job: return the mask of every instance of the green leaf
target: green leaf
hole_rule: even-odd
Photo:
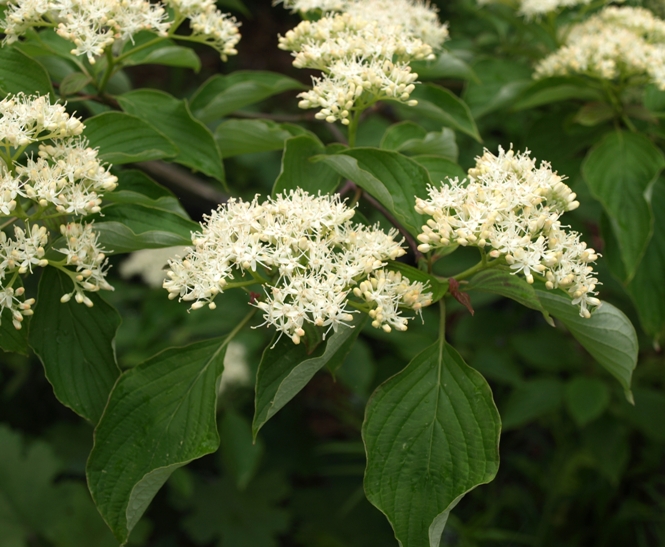
[[[186,211],[182,207],[178,199],[171,191],[160,185],[143,172],[139,170],[134,170],[129,169],[118,172],[118,186],[115,190],[104,195],[105,201],[113,203],[122,203],[143,205],[149,207],[173,212],[185,218],[189,218]]]
[[[61,96],[64,97],[76,93],[86,87],[92,80],[90,76],[80,72],[72,72],[63,78],[60,83],[59,90]]]
[[[29,349],[27,337],[28,330],[26,323],[29,323],[24,319],[22,327],[19,331],[13,325],[13,318],[9,309],[5,308],[2,312],[0,326],[0,349],[6,352],[13,352],[25,355],[29,355]]]
[[[251,18],[251,13],[241,0],[218,0],[218,6],[238,11],[246,17]]]
[[[479,118],[489,113],[511,106],[515,99],[532,81],[532,68],[517,62],[493,58],[491,59],[483,59],[474,64],[474,70],[478,77],[478,81],[469,81],[465,89],[463,97],[475,117]]]
[[[609,404],[610,400],[610,391],[606,384],[597,378],[575,377],[566,384],[565,391],[565,401],[568,411],[573,419],[579,427],[583,427],[598,418],[605,411]]]
[[[415,112],[430,119],[467,134],[479,142],[482,141],[470,110],[464,101],[447,89],[433,84],[417,85],[410,98],[417,100],[418,104],[414,107],[409,107]]]
[[[415,236],[419,234],[424,223],[422,217],[414,209],[416,196],[427,196],[427,187],[431,181],[426,170],[416,162],[396,152],[371,148],[357,148],[340,152],[334,155],[318,156],[316,160],[330,166],[343,176],[351,180],[368,192],[375,198],[411,233]]]
[[[196,118],[207,123],[223,117],[246,106],[253,104],[285,91],[306,89],[303,85],[295,80],[280,74],[264,71],[240,71],[227,75],[218,75],[211,78],[202,85],[193,96],[191,102],[191,108]]]
[[[220,124],[215,132],[215,139],[223,158],[244,154],[270,151],[283,149],[285,140],[307,132],[299,126],[291,124],[278,124],[272,121],[258,119],[254,120],[232,119]]]
[[[665,428],[663,428],[662,417],[665,416],[665,396],[662,391],[650,388],[635,388],[635,405],[625,405],[623,409],[625,420],[636,428],[647,437],[656,442],[665,443]]]
[[[665,335],[665,285],[663,281],[663,272],[665,272],[665,179],[661,176],[653,186],[651,205],[653,209],[654,221],[654,232],[633,278],[626,286],[627,290],[635,304],[643,329],[657,340],[662,339]],[[611,251],[610,242],[608,240],[605,254],[609,255]]]
[[[84,134],[89,140],[92,148],[99,148],[99,159],[117,165],[174,157],[178,155],[178,150],[172,141],[140,118],[120,112],[105,112],[86,120]]]
[[[580,317],[576,306],[572,305],[569,298],[537,289],[536,293],[544,308],[553,316],[561,321],[568,329],[575,338],[605,369],[617,379],[623,388],[627,399],[632,402],[632,395],[630,390],[632,374],[637,362],[639,346],[635,330],[629,319],[617,308],[606,302],[587,319]]]
[[[342,362],[350,350],[367,318],[366,314],[359,314],[349,326],[342,326],[324,341],[318,345],[312,354],[308,354],[305,344],[295,345],[288,336],[275,336],[276,340],[264,352],[257,373],[255,403],[255,412],[252,427],[254,438],[266,422],[282,408],[301,390],[319,370],[332,361]]]
[[[442,52],[434,61],[417,61],[410,63],[414,72],[417,73],[420,80],[433,80],[445,78],[451,78],[477,81],[477,76],[471,67],[463,60],[453,52]]]
[[[175,469],[216,450],[220,442],[215,422],[216,389],[217,381],[222,372],[224,355],[230,337],[223,339],[206,340],[183,348],[168,349],[123,374],[114,387],[101,420],[95,431],[95,442],[87,466],[87,479],[90,490],[98,509],[118,540],[123,544],[157,492]]]
[[[439,186],[448,178],[453,179],[457,178],[460,180],[464,180],[467,174],[458,164],[442,157],[438,156],[419,155],[411,158],[426,169],[434,186]],[[418,197],[425,197],[425,195],[419,195]]]
[[[256,473],[264,451],[263,444],[259,438],[255,444],[253,440],[251,423],[243,416],[229,407],[224,413],[219,425],[221,444],[221,457],[226,469],[233,477],[237,488],[241,491],[245,489]]]
[[[412,122],[406,121],[391,126],[385,131],[379,148],[415,155],[431,155],[443,157],[455,162],[458,156],[458,149],[455,138],[455,134],[451,129],[445,128],[440,132],[428,132],[420,126]]]
[[[123,55],[128,55],[122,62],[123,66],[130,66],[150,64],[156,64],[175,67],[189,68],[197,72],[201,69],[201,63],[199,58],[191,48],[176,45],[172,40],[163,40],[151,46],[149,46],[132,53],[135,48],[141,48],[147,43],[155,39],[155,34],[150,32],[141,32],[133,37],[133,45],[130,41],[126,46]]]
[[[612,120],[615,116],[614,108],[606,103],[593,102],[585,104],[575,115],[574,121],[584,126],[591,127],[595,126],[606,121]]]
[[[475,275],[464,288],[464,290],[474,290],[496,294],[509,298],[531,309],[541,312],[549,323],[551,321],[548,313],[540,301],[533,286],[528,283],[523,279],[508,272],[495,269],[488,269]]]
[[[501,411],[501,415],[504,432],[527,424],[547,414],[553,413],[561,406],[563,399],[563,385],[558,378],[543,377],[523,382],[511,393]]]
[[[107,253],[123,253],[145,248],[157,248],[191,244],[191,232],[200,230],[200,226],[177,213],[170,211],[138,204],[119,203],[110,205],[103,209],[104,217],[99,217],[95,223],[95,231],[99,233],[99,241]]]
[[[90,308],[73,300],[62,304],[59,298],[73,290],[73,283],[67,274],[55,268],[46,267],[40,281],[35,314],[31,323],[29,338],[30,345],[43,363],[46,376],[53,387],[54,393],[60,402],[94,424],[98,422],[113,386],[120,373],[116,363],[114,341],[120,318],[117,312],[96,293],[87,293],[94,305]]]
[[[603,101],[604,97],[602,93],[596,89],[589,86],[587,82],[584,78],[576,77],[553,77],[534,81],[527,87],[522,92],[512,106],[514,110],[523,110],[557,102],[574,100],[587,101]]]
[[[310,161],[312,157],[327,153],[326,149],[317,137],[307,134],[286,139],[280,173],[274,184],[272,192],[272,196],[295,189],[301,188],[315,195],[319,192],[326,194],[332,193],[339,185],[340,177],[338,173],[327,165]]]
[[[500,420],[488,384],[480,374],[466,364],[453,347],[440,340],[415,357],[405,369],[384,383],[375,391],[368,404],[362,432],[367,454],[367,465],[364,482],[367,498],[387,516],[401,545],[405,547],[438,547],[449,511],[463,495],[480,484],[490,482],[498,471]]]
[[[205,125],[193,118],[187,103],[161,91],[145,89],[132,91],[116,98],[123,110],[140,118],[149,123],[173,142],[181,152],[172,160],[176,162],[201,172],[223,182],[225,178],[221,156],[211,133]]]
[[[41,64],[27,56],[15,47],[6,46],[0,48],[0,91],[4,94],[15,94],[19,92],[23,92],[27,94],[32,94],[37,93],[42,95],[53,94],[53,89],[48,74]]]
[[[665,166],[665,156],[650,140],[641,134],[617,131],[609,134],[589,152],[582,167],[583,175],[592,193],[603,205],[610,219],[613,231],[617,239],[628,280],[633,277],[651,237],[653,224],[650,203],[650,188],[660,172]]]
[[[388,263],[387,269],[397,271],[410,280],[424,283],[428,286],[428,290],[424,292],[432,292],[432,303],[436,302],[442,298],[446,293],[448,289],[448,283],[440,281],[435,277],[423,271],[402,262],[392,261]]]

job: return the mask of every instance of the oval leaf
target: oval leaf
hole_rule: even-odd
[[[536,290],[537,295],[543,306],[550,314],[561,321],[582,346],[611,374],[616,378],[624,389],[626,397],[631,402],[633,398],[630,390],[632,374],[637,362],[639,346],[635,330],[629,319],[617,308],[606,302],[587,319],[580,317],[576,306],[572,306],[569,298],[541,290]]]
[[[100,159],[116,165],[174,157],[178,154],[178,150],[172,141],[140,118],[120,112],[105,112],[86,120],[84,133],[93,148],[99,148],[99,155]]]
[[[301,83],[284,75],[265,71],[240,71],[227,75],[220,75],[212,77],[201,86],[191,99],[191,109],[195,116],[205,123],[221,118],[243,107],[263,100],[274,95],[287,91],[305,89]]]
[[[312,194],[320,193],[325,194],[333,192],[339,184],[340,178],[339,174],[327,165],[310,161],[315,156],[326,153],[326,149],[317,137],[313,135],[305,134],[288,139],[285,144],[280,173],[273,186],[272,195],[291,190],[301,188]]]
[[[53,387],[56,396],[60,402],[93,423],[97,423],[103,411],[112,388],[120,373],[115,357],[114,341],[120,318],[117,312],[96,293],[86,294],[94,303],[92,309],[77,303],[73,299],[66,303],[60,303],[61,296],[74,290],[72,281],[65,273],[55,268],[47,267],[43,272],[39,286],[36,310],[31,322],[29,340],[31,346],[43,364],[46,376]]]
[[[14,47],[6,47],[0,47],[0,91],[5,94],[14,94],[20,92],[28,94],[38,93],[42,95],[53,94],[53,90],[49,76],[43,66]]]
[[[219,444],[215,415],[217,381],[222,372],[224,355],[229,338],[203,341],[183,348],[168,349],[134,368],[124,373],[115,386],[101,420],[95,431],[95,441],[87,466],[87,478],[90,491],[98,509],[118,540],[123,544],[157,492],[175,469],[216,450]]]
[[[595,378],[577,377],[567,383],[565,389],[565,401],[568,411],[578,426],[583,427],[597,418],[603,413],[608,406],[610,401],[610,392],[606,384],[602,381]]]
[[[356,317],[351,326],[342,326],[325,341],[318,345],[312,354],[308,355],[305,344],[295,345],[288,336],[282,336],[264,351],[257,373],[255,403],[255,411],[252,428],[255,439],[264,424],[300,392],[317,372],[332,361],[343,361],[360,332],[367,317],[364,313]]]
[[[364,483],[368,499],[387,516],[401,545],[405,547],[438,547],[448,513],[461,496],[478,485],[491,481],[498,471],[500,419],[488,384],[480,374],[464,363],[461,357],[451,346],[440,340],[415,357],[405,369],[380,386],[369,401],[362,432],[367,454],[367,464]]]
[[[417,100],[418,104],[411,108],[420,115],[467,134],[479,142],[482,142],[475,122],[469,108],[463,100],[447,89],[433,84],[417,85],[410,98]]]
[[[280,150],[284,147],[285,140],[295,135],[306,132],[297,125],[287,124],[278,124],[272,121],[259,119],[255,120],[233,119],[220,124],[215,132],[215,138],[223,158],[244,154]]]
[[[427,196],[427,188],[431,181],[427,172],[421,165],[397,152],[372,148],[356,148],[328,156],[317,156],[317,160],[330,166],[343,176],[351,180],[375,197],[414,237],[418,235],[424,222],[421,216],[414,210],[416,196]]]
[[[649,139],[642,135],[635,133],[617,131],[609,134],[589,152],[582,167],[583,175],[593,195],[601,201],[611,221],[612,229],[617,239],[622,259],[626,270],[627,281],[633,277],[643,255],[652,233],[652,216],[650,204],[649,188],[665,165],[665,156]]]
[[[211,133],[207,127],[193,117],[186,102],[160,91],[146,89],[129,92],[116,98],[124,111],[140,118],[147,122],[172,141],[181,152],[172,160],[224,182],[225,178],[221,155]]]

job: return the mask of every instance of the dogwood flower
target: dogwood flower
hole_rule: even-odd
[[[372,0],[366,1],[348,0],[334,4],[311,2],[287,2],[285,6],[304,11],[314,8],[332,10],[316,21],[306,20],[279,38],[279,48],[293,53],[295,67],[322,70],[323,76],[313,78],[313,88],[299,95],[301,108],[321,108],[316,117],[332,123],[338,120],[348,126],[353,110],[361,110],[379,100],[392,99],[414,106],[417,102],[409,98],[418,76],[410,70],[409,62],[416,60],[433,59],[448,35],[447,27],[438,22],[436,11],[426,3],[409,0]]]
[[[418,239],[421,243],[418,248],[422,253],[457,245],[485,248],[490,258],[503,259],[513,273],[523,275],[528,283],[533,283],[536,276],[540,276],[548,289],[560,288],[567,291],[583,317],[589,317],[592,310],[600,305],[595,288],[598,283],[591,265],[599,256],[581,240],[578,233],[567,229],[560,222],[561,215],[578,207],[577,197],[545,161],[538,165],[528,152],[516,153],[499,148],[498,157],[486,150],[482,156],[476,159],[476,166],[468,171],[468,180],[449,179],[440,187],[429,187],[429,199],[416,198],[416,211],[431,217],[423,227]]]
[[[581,74],[595,78],[641,84],[651,82],[658,86],[661,90],[665,90],[665,21],[658,18],[649,10],[641,8],[608,6],[585,21],[572,27],[567,35],[564,46],[538,63],[535,73],[536,79],[562,75]]]
[[[190,308],[197,309],[206,305],[215,309],[214,298],[226,289],[257,283],[263,284],[265,296],[253,304],[264,312],[264,323],[288,335],[297,345],[305,333],[306,324],[335,330],[351,321],[357,308],[371,312],[382,306],[385,311],[374,312],[374,327],[390,330],[390,324],[404,331],[408,320],[399,316],[398,307],[418,310],[431,302],[431,293],[426,293],[423,285],[389,273],[381,273],[388,262],[406,253],[395,239],[396,231],[385,233],[378,228],[352,224],[354,210],[347,207],[338,196],[313,196],[302,190],[294,190],[259,203],[257,198],[250,202],[232,199],[207,216],[201,230],[192,236],[193,247],[187,249],[184,257],[169,261],[168,279],[163,284],[171,299],[178,298],[192,303]],[[382,297],[369,297],[362,293],[354,304],[350,300],[353,287],[365,281],[384,277],[391,280],[381,285]],[[242,280],[248,273],[252,279]]]

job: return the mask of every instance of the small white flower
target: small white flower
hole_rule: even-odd
[[[598,255],[579,240],[578,232],[564,230],[559,220],[562,214],[579,206],[575,195],[545,161],[538,165],[528,152],[516,153],[499,148],[499,155],[495,156],[486,150],[482,157],[476,158],[476,166],[468,171],[468,181],[448,180],[439,188],[430,187],[428,200],[416,198],[416,212],[431,216],[419,237],[421,253],[452,245],[475,246],[486,249],[491,258],[503,257],[514,274],[521,273],[529,283],[533,283],[536,275],[544,279],[548,289],[561,288],[566,290],[580,308],[580,315],[588,318],[591,309],[600,306],[600,301],[594,297],[597,280],[593,276],[593,269],[589,264],[597,259]]]

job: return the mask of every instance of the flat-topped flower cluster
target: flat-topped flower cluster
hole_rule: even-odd
[[[403,255],[405,251],[395,239],[396,231],[385,233],[376,226],[370,227],[350,222],[355,212],[335,195],[313,196],[302,190],[294,190],[259,203],[257,198],[250,202],[232,199],[207,216],[200,232],[192,235],[193,247],[187,249],[186,256],[172,260],[164,286],[170,297],[192,302],[191,308],[215,307],[214,298],[225,289],[257,283],[263,284],[265,296],[254,304],[264,312],[265,323],[288,335],[297,345],[304,335],[306,324],[336,330],[342,324],[347,324],[357,310],[368,312],[375,328],[406,330],[408,321],[399,308],[418,310],[432,302],[422,283],[410,281],[398,273],[384,270],[386,263]],[[252,279],[243,278],[248,273]]]
[[[74,284],[73,292],[63,295],[63,301],[68,301],[74,294],[77,302],[91,306],[92,302],[83,292],[113,289],[105,280],[107,260],[97,242],[97,236],[91,224],[68,222],[69,217],[99,212],[103,193],[114,190],[118,180],[97,157],[97,151],[89,147],[86,139],[80,135],[85,127],[80,120],[68,114],[63,105],[50,103],[46,96],[9,95],[0,102],[0,221],[13,232],[13,238],[0,231],[0,311],[9,308],[15,327],[20,329],[22,317],[32,313],[30,308],[35,299],[20,300],[25,291],[20,285],[18,276],[31,273],[35,267],[44,267],[50,264],[67,272]],[[49,243],[49,230],[41,222],[55,223],[64,222],[60,227],[64,239],[63,248],[54,249],[62,255],[62,259],[47,260],[45,250]],[[38,155],[25,155],[25,149],[32,144],[38,144]]]
[[[322,70],[322,78],[313,78],[313,89],[299,95],[301,108],[321,108],[316,117],[332,123],[338,120],[348,126],[354,110],[362,110],[379,100],[392,99],[412,105],[417,104],[409,98],[418,75],[411,71],[410,61],[432,59],[448,36],[447,27],[439,22],[434,8],[417,0],[389,0],[301,1],[286,1],[284,6],[301,11],[320,9],[326,13],[316,21],[306,20],[279,38],[279,48],[293,52],[295,67]]]
[[[5,34],[5,43],[13,43],[30,28],[53,27],[60,36],[72,42],[75,46],[70,53],[79,56],[86,56],[91,64],[110,46],[119,49],[141,31],[151,31],[163,36],[174,30],[188,17],[193,36],[217,49],[224,60],[230,55],[236,54],[235,46],[240,38],[237,21],[232,17],[219,11],[213,0],[167,0],[163,3],[157,3],[146,0],[8,0],[4,20],[0,24]],[[174,17],[170,17],[167,7],[173,11]]]
[[[546,14],[568,8],[575,7],[581,5],[587,5],[591,3],[591,0],[517,0],[517,5],[518,13],[524,16],[528,19],[532,19],[541,17]],[[478,0],[478,4],[482,6],[485,5],[498,2],[498,0]]]
[[[649,10],[641,8],[609,6],[583,22],[571,28],[566,38],[564,46],[538,63],[535,73],[536,78],[565,75],[580,74],[600,79],[617,81],[623,85],[653,83],[665,91],[665,21],[658,18]]]
[[[477,158],[476,166],[468,171],[468,180],[450,179],[439,188],[429,188],[429,199],[416,199],[416,212],[431,216],[418,238],[421,243],[419,250],[426,253],[434,249],[458,245],[480,247],[491,257],[509,265],[515,274],[520,273],[532,284],[535,276],[541,277],[549,289],[560,288],[566,290],[580,309],[580,315],[589,318],[592,310],[600,305],[600,300],[595,297],[597,282],[591,264],[599,256],[581,240],[579,233],[567,229],[560,222],[561,215],[578,207],[577,197],[545,161],[538,166],[528,152],[515,154],[512,150],[506,151],[500,148],[498,157],[486,150],[482,157]]]

